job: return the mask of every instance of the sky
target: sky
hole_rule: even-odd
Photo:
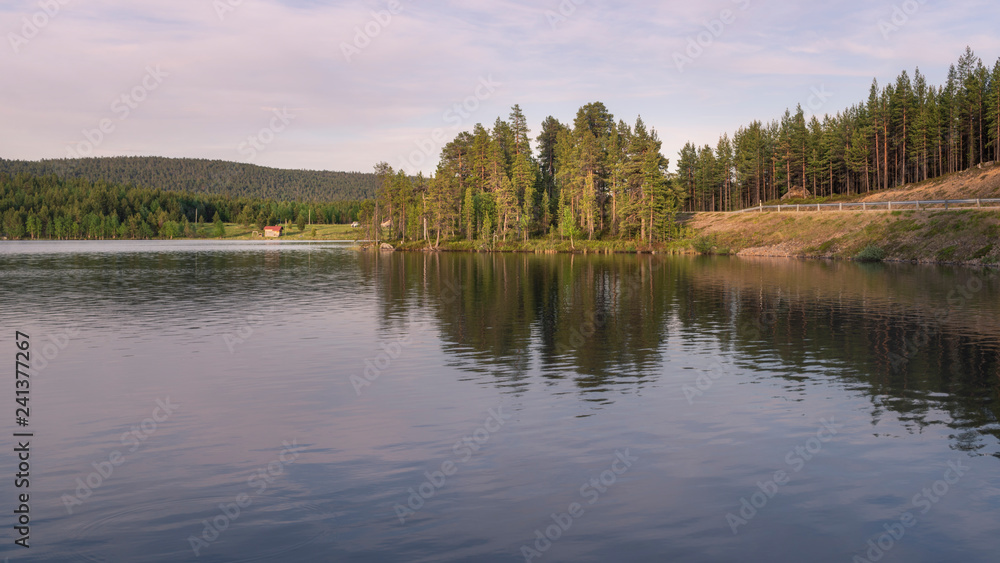
[[[98,156],[156,156],[218,159],[293,169],[371,171],[380,160],[411,173],[432,174],[444,144],[479,122],[489,128],[519,103],[535,138],[546,115],[570,124],[580,106],[600,100],[617,119],[633,124],[638,116],[658,133],[672,166],[685,142],[716,145],[719,137],[755,120],[768,121],[801,104],[807,114],[835,113],[866,99],[873,78],[882,84],[919,67],[931,84],[941,84],[967,45],[991,68],[1000,54],[996,4],[987,0],[805,1],[728,0],[647,2],[590,0],[336,1],[314,0],[5,0],[0,6],[0,159],[31,159]]]

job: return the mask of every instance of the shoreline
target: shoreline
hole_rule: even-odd
[[[806,242],[786,240],[778,244],[749,247],[738,249],[724,248],[717,252],[700,252],[694,249],[699,237],[646,246],[627,241],[577,241],[577,248],[569,248],[569,242],[538,239],[526,243],[522,241],[501,243],[494,247],[467,241],[449,241],[436,248],[421,241],[417,243],[393,244],[393,252],[423,253],[522,254],[549,255],[558,254],[611,256],[615,255],[714,256],[749,259],[759,258],[776,259],[815,260],[835,262],[865,262],[843,253],[811,253],[800,250]],[[372,242],[349,239],[312,239],[285,237],[268,239],[235,237],[215,238],[191,238],[180,237],[171,239],[58,239],[0,240],[0,246],[4,243],[61,243],[138,242],[161,243],[177,242],[286,244],[293,243],[309,244],[324,243],[337,243],[350,246],[360,252],[391,252],[374,248]],[[926,256],[890,256],[877,262],[896,264],[955,266],[998,269],[1000,265],[998,261],[986,262],[979,260],[943,260]]]
[[[746,249],[737,252],[719,253],[701,253],[693,249],[694,239],[686,239],[668,248],[660,248],[636,250],[605,250],[583,249],[568,250],[562,249],[553,250],[502,248],[486,249],[451,248],[444,245],[440,248],[407,246],[399,248],[394,247],[393,252],[425,252],[539,254],[611,255],[651,255],[702,256],[709,257],[716,256],[746,259],[762,258],[775,259],[814,260],[836,262],[873,263],[847,256],[795,253],[767,252],[762,248]],[[1000,269],[1000,263],[985,263],[981,261],[949,261],[912,257],[889,257],[874,263],[955,266]],[[369,246],[357,248],[360,251],[380,251]],[[687,248],[679,247],[682,242]],[[745,252],[750,249],[756,252]]]
[[[1000,264],[1000,212],[993,210],[939,210],[917,211],[908,210],[866,214],[850,212],[835,212],[807,214],[736,214],[706,213],[692,217],[688,225],[698,234],[694,247],[710,252],[743,256],[808,257],[853,260],[866,251],[875,251],[885,262],[910,262],[949,265],[995,266]]]

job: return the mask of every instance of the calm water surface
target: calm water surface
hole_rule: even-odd
[[[13,373],[15,330],[30,334],[32,349],[30,409],[30,549],[14,545],[15,472],[14,375],[9,373],[0,489],[7,531],[0,555],[14,561],[330,561],[334,562],[513,561],[995,561],[1000,516],[1000,280],[996,272],[941,267],[676,257],[359,253],[339,244],[168,242],[0,243],[0,353]]]

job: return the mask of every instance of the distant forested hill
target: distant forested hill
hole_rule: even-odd
[[[0,159],[0,175],[6,174],[13,178],[21,172],[37,177],[55,174],[64,179],[82,179],[92,182],[103,181],[111,184],[139,186],[152,189],[287,201],[315,201],[358,200],[374,198],[379,179],[372,173],[274,169],[250,164],[201,159],[177,159],[158,157],[103,157],[97,158],[24,161]]]
[[[23,173],[13,178],[0,173],[0,237],[16,239],[144,239],[206,236],[204,223],[213,223],[210,236],[216,237],[224,235],[224,223],[234,223],[263,230],[264,226],[295,222],[301,233],[307,224],[347,223],[358,220],[364,203],[357,201],[291,202],[242,196],[234,197],[217,194],[197,194],[181,191],[169,191],[80,179],[66,180],[52,174],[35,177]]]

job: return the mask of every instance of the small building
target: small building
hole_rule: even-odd
[[[264,229],[264,234],[265,238],[274,237],[279,237],[282,235],[283,227],[281,226],[266,226]]]

